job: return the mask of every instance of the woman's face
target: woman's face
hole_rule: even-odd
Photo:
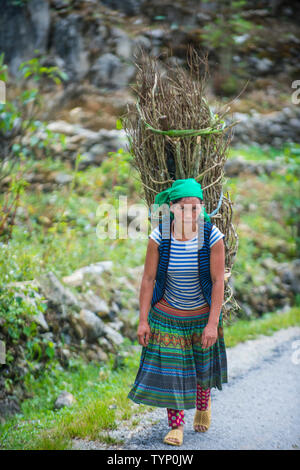
[[[178,202],[174,204],[170,200],[170,209],[174,214],[174,218],[179,221],[182,221],[188,223],[196,222],[201,212],[204,205],[197,197],[184,197]]]

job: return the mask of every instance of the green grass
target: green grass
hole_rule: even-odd
[[[245,144],[238,147],[231,147],[229,151],[229,158],[235,158],[239,156],[243,157],[243,159],[250,161],[262,162],[268,160],[272,160],[276,157],[283,157],[285,149],[285,146],[279,149],[271,147],[267,148],[262,148],[261,146],[253,145],[249,146]]]
[[[224,330],[225,343],[227,347],[232,347],[241,342],[256,338],[260,335],[271,335],[275,332],[283,328],[287,328],[291,326],[296,326],[300,325],[300,307],[294,307],[285,313],[266,313],[258,319],[246,320],[241,319],[229,326],[225,325]]]
[[[144,413],[155,408],[141,404],[137,406],[126,397],[133,383],[137,372],[140,358],[140,351],[127,354],[124,360],[124,367],[119,370],[113,370],[113,357],[111,356],[108,364],[101,367],[94,363],[85,364],[80,360],[73,362],[69,371],[56,368],[49,370],[38,380],[31,379],[27,384],[29,390],[34,393],[34,398],[24,401],[22,405],[22,412],[10,419],[0,426],[0,442],[3,449],[72,449],[72,438],[78,438],[96,440],[102,443],[111,444],[122,443],[110,436],[109,431],[116,429],[120,421],[132,427],[138,424]],[[260,335],[272,335],[275,331],[292,326],[300,325],[300,307],[295,307],[284,313],[269,313],[256,320],[238,320],[232,325],[224,326],[224,335],[226,347],[232,347],[241,342],[256,338]],[[75,396],[76,402],[70,408],[66,407],[60,410],[53,410],[53,403],[60,390],[67,390]],[[125,349],[130,346],[127,340]],[[109,407],[116,404],[116,408]]]
[[[103,442],[113,442],[107,431],[116,429],[116,420],[126,421],[135,414],[141,414],[146,408],[143,404],[137,410],[127,398],[126,392],[132,385],[139,362],[139,354],[129,354],[124,360],[124,367],[119,370],[113,370],[114,359],[111,354],[108,364],[101,366],[93,362],[86,364],[80,359],[72,361],[70,370],[59,369],[54,362],[51,369],[45,372],[38,380],[28,377],[27,388],[35,397],[22,402],[22,413],[16,415],[0,427],[1,436],[0,441],[4,448],[17,449],[60,449],[70,445],[70,440],[74,437],[80,438],[97,439]],[[66,407],[55,411],[53,407],[56,398],[61,390],[66,390],[72,393],[76,401],[71,408]],[[115,404],[118,408],[108,408]]]

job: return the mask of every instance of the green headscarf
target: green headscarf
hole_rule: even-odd
[[[168,204],[170,207],[170,201],[172,201],[184,197],[198,197],[203,201],[203,195],[202,191],[201,184],[197,182],[194,178],[188,178],[186,179],[179,179],[174,181],[171,187],[161,192],[156,195],[154,203],[160,206],[163,204]],[[210,218],[203,206],[204,219],[210,222]],[[170,211],[170,216],[173,220],[174,215],[172,211]]]

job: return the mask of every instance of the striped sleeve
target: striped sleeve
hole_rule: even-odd
[[[159,246],[161,242],[161,236],[158,225],[150,234],[148,238],[150,238],[154,240]]]
[[[210,238],[210,248],[218,241],[224,237],[226,236],[214,225],[213,224]]]

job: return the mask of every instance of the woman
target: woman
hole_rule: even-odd
[[[171,210],[170,237],[165,237],[161,224],[150,233],[140,293],[140,316],[137,334],[139,343],[143,346],[139,369],[133,386],[128,395],[134,402],[167,408],[168,423],[172,430],[164,437],[164,442],[173,445],[182,445],[183,439],[184,409],[196,408],[194,419],[194,430],[198,432],[206,432],[210,425],[211,409],[211,388],[222,390],[222,383],[227,383],[227,362],[225,345],[223,336],[222,305],[224,294],[225,253],[223,240],[224,236],[217,227],[210,223],[209,218],[204,209],[201,185],[192,177],[181,180],[176,180],[171,187],[156,196],[155,203],[159,205],[167,203]]]

